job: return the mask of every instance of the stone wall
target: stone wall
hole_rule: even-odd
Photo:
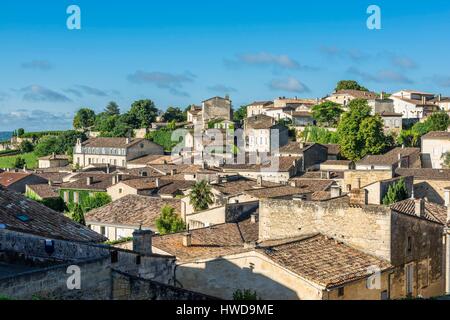
[[[321,233],[337,239],[352,246],[357,249],[390,261],[391,223],[390,216],[390,209],[380,206],[350,206],[342,197],[334,200],[322,202],[291,201],[285,200],[265,199],[260,201],[259,216],[260,225],[259,234],[260,240],[278,239],[301,236],[316,233]]]
[[[28,300],[35,299],[54,299],[63,300],[67,299],[100,300],[109,299],[111,288],[111,280],[109,259],[105,258],[96,258],[83,261],[79,261],[73,264],[80,268],[80,272],[81,290],[69,290],[67,286],[67,281],[72,274],[67,272],[67,268],[72,264],[66,264],[48,267],[34,271],[27,272],[0,279],[0,293],[7,298]]]
[[[363,187],[378,181],[385,180],[393,178],[393,170],[349,170],[344,172],[344,190],[348,190],[346,186],[351,186],[351,190],[357,188],[358,183],[358,179],[360,179],[360,187]]]
[[[139,278],[126,273],[114,270],[112,272],[112,299],[115,300],[210,300],[214,298],[198,293],[179,288],[158,282]]]

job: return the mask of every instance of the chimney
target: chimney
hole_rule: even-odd
[[[110,171],[110,165],[108,162],[106,165],[106,173],[109,174],[110,174],[111,169]]]
[[[300,142],[300,149],[306,148],[305,147],[305,143],[304,142]]]
[[[86,183],[88,186],[92,185],[93,181],[93,177],[87,177],[86,182]]]
[[[383,100],[384,100],[384,92],[382,91],[380,95],[380,99]]]
[[[79,138],[77,138],[76,143],[76,145],[81,145],[81,139]]]
[[[449,207],[450,203],[450,187],[446,187],[445,189],[444,187],[444,196],[445,206],[448,207]]]
[[[48,185],[51,186],[53,185],[53,182],[50,180],[48,180]]]
[[[402,155],[400,152],[398,155],[398,168],[402,168]]]
[[[441,102],[442,100],[442,94],[439,94],[438,97],[438,102]]]
[[[150,230],[144,230],[140,229],[134,231],[132,237],[133,235],[133,251],[137,252],[143,255],[151,255],[152,253],[152,240],[153,232]]]
[[[189,232],[184,233],[182,239],[182,243],[184,247],[191,247],[192,243],[192,234],[188,231]]]
[[[337,198],[341,196],[341,187],[337,185],[333,185],[332,187],[331,185],[331,198]]]
[[[258,222],[258,214],[256,213],[252,213],[250,217],[251,223],[253,224]]]
[[[156,178],[155,181],[156,188],[159,188],[160,186],[160,179],[158,178]]]
[[[426,97],[424,96],[422,96],[422,104],[425,105],[426,103]]]
[[[126,140],[126,144],[130,144],[131,140],[130,137],[127,137]]]
[[[257,179],[257,187],[262,187],[263,182],[262,177],[263,176],[258,176]]]
[[[171,172],[171,176],[172,176],[176,175],[177,171],[176,169],[172,169]]]
[[[415,212],[416,216],[421,217],[424,215],[424,200],[422,199],[414,199],[415,205]]]
[[[356,189],[361,189],[361,179],[359,176],[357,179]]]

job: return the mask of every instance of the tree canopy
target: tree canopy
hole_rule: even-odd
[[[243,120],[247,118],[247,106],[242,105],[244,106],[240,106],[237,110],[233,112],[233,120],[235,121],[239,121]]]
[[[354,99],[349,104],[349,111],[343,114],[337,130],[342,155],[348,159],[355,161],[360,159],[368,154],[379,154],[385,151],[389,140],[385,135],[383,129],[383,122],[379,116],[371,116],[371,109],[368,105],[366,100],[362,99]]]
[[[131,106],[131,108],[128,113],[128,119],[127,123],[134,129],[144,128],[148,128],[155,121],[158,114],[158,110],[155,105],[153,101],[148,99],[143,100],[139,100],[134,102]]]
[[[112,116],[116,115],[120,115],[120,108],[116,102],[112,101],[110,102],[109,102],[104,111],[107,115]]]
[[[339,121],[340,117],[343,112],[343,110],[339,104],[329,101],[327,101],[320,104],[316,105],[312,108],[312,113],[314,118],[318,123],[320,125],[330,126],[333,127],[337,125]]]
[[[447,131],[447,129],[450,125],[450,118],[446,112],[441,111],[432,114],[423,122],[418,122],[413,125],[411,129],[402,130],[397,140],[398,144],[403,144],[410,147],[416,147],[420,146],[421,137],[426,134],[432,131]]]
[[[345,90],[351,90],[368,91],[368,89],[360,85],[357,81],[351,80],[342,80],[338,82],[335,89],[336,91]]]
[[[163,117],[164,121],[169,122],[173,121],[177,122],[181,122],[186,121],[186,116],[184,112],[180,108],[176,107],[168,107],[166,111],[163,115]]]
[[[167,204],[161,209],[161,213],[160,217],[156,221],[156,225],[159,233],[163,235],[166,234],[179,232],[185,229],[185,224],[181,218],[175,213],[175,209]]]
[[[390,205],[408,198],[408,193],[405,182],[403,178],[400,179],[400,180],[389,186],[388,190],[386,194],[383,199],[383,204],[386,205]]]
[[[91,127],[94,126],[95,122],[96,115],[94,111],[92,109],[86,108],[81,108],[81,109],[77,111],[73,120],[73,127],[76,129],[86,129]]]
[[[196,211],[200,211],[208,209],[209,205],[213,204],[213,195],[211,191],[211,187],[210,187],[205,179],[196,183],[193,187],[189,195],[190,203]]]

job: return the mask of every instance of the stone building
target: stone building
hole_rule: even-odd
[[[340,290],[342,299],[390,299],[418,296],[429,297],[442,295],[445,291],[444,282],[442,235],[446,217],[447,208],[421,200],[409,199],[389,207],[365,204],[364,198],[346,197],[340,197],[322,202],[276,200],[262,200],[259,208],[260,222],[259,241],[274,241],[279,239],[299,237],[318,232],[350,247],[388,263],[390,267],[385,270],[378,262],[373,265],[380,273],[378,290],[366,291],[365,281],[353,283],[353,285],[343,284],[328,294],[338,298]],[[428,243],[424,248],[423,243]]]
[[[421,145],[423,157],[423,167],[426,168],[440,169],[443,168],[443,157],[446,153],[450,151],[450,132],[440,131],[434,131],[427,134],[421,137]]]
[[[136,230],[133,234],[132,250],[122,249],[101,244],[107,238],[71,220],[63,215],[18,194],[0,188],[0,291],[3,298],[22,300],[42,299],[61,300],[180,300],[212,299],[210,297],[173,286],[175,282],[174,274],[175,262],[174,257],[153,254],[151,244],[152,232],[148,230]]]
[[[271,101],[255,101],[247,106],[247,117],[255,116],[256,115],[263,114],[264,108],[273,106],[273,102]]]
[[[353,100],[358,99],[373,100],[377,98],[377,94],[373,92],[366,91],[352,90],[340,90],[336,92],[335,92],[330,96],[326,98],[326,100],[339,104],[345,107],[347,107],[349,103]]]
[[[245,147],[247,152],[272,153],[277,151],[281,147],[288,143],[288,129],[284,126],[276,124],[275,119],[266,115],[262,114],[247,118],[244,123],[244,127]]]
[[[58,168],[65,167],[69,165],[69,157],[65,155],[57,155],[53,153],[53,154],[48,156],[39,158],[38,161],[38,169],[54,168]]]
[[[356,170],[394,170],[397,168],[419,168],[422,166],[422,162],[421,152],[419,148],[415,148],[397,147],[381,155],[367,155],[362,159],[356,162]]]
[[[157,233],[156,220],[160,217],[163,206],[169,206],[174,209],[176,214],[181,215],[181,201],[177,199],[164,199],[156,197],[152,197],[137,195],[128,195],[103,207],[89,211],[85,216],[86,223],[91,229],[113,241],[132,237],[134,230],[138,229],[151,230]]]
[[[1,173],[0,174],[0,186],[19,193],[25,193],[27,185],[40,184],[45,184],[49,181],[37,175],[30,172],[16,172],[6,171]]]
[[[116,166],[126,167],[128,162],[128,161],[147,155],[163,155],[164,153],[163,147],[145,139],[131,138],[91,138],[86,141],[82,142],[79,139],[74,149],[74,164],[82,168],[92,164],[108,164]]]

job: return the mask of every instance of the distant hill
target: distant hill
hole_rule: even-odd
[[[9,140],[12,136],[12,132],[0,132],[0,141],[2,141]]]

